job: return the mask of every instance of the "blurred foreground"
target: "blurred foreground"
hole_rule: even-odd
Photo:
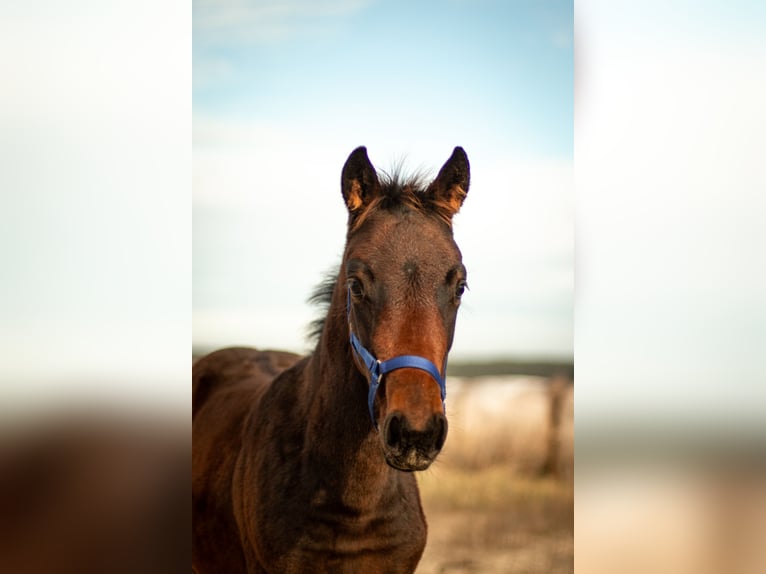
[[[764,471],[745,466],[728,466],[725,462],[711,459],[705,462],[679,461],[671,464],[636,460],[622,465],[598,464],[578,471],[577,488],[576,571],[595,574],[636,574],[650,572],[658,574],[754,574],[766,572],[766,488]]]
[[[766,442],[757,436],[743,437],[736,431],[739,420],[731,416],[729,429],[724,428],[717,422],[710,422],[706,429],[698,422],[670,427],[648,420],[639,428],[632,422],[601,424],[594,420],[578,426],[576,474],[576,571],[598,574],[652,572],[659,574],[754,574],[766,571]]]
[[[188,427],[143,417],[128,416],[113,409],[96,413],[90,410],[41,419],[32,418],[24,425],[4,426],[0,437],[0,572],[34,574],[168,573],[188,569],[190,550],[190,445]]]

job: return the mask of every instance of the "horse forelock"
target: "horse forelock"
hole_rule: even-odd
[[[358,230],[376,213],[383,211],[404,213],[410,211],[434,217],[451,228],[452,218],[456,210],[451,203],[436,196],[431,187],[429,173],[423,169],[410,174],[405,174],[401,163],[397,163],[390,172],[382,171],[377,172],[380,185],[379,193],[357,213],[350,219],[348,233],[352,234]]]

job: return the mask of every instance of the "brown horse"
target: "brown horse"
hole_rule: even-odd
[[[198,573],[343,573],[414,572],[426,544],[426,524],[413,471],[426,469],[440,452],[448,433],[444,407],[446,357],[452,343],[457,311],[466,285],[466,271],[452,233],[452,218],[461,206],[469,187],[469,162],[462,148],[457,147],[429,186],[416,178],[405,180],[398,174],[377,174],[363,146],[351,153],[341,174],[342,194],[349,212],[346,246],[337,277],[318,295],[328,306],[315,351],[309,357],[243,348],[224,349],[202,358],[193,366],[193,570]]]

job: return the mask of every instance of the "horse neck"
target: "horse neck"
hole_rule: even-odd
[[[325,486],[345,505],[363,510],[364,506],[379,504],[386,493],[396,489],[401,474],[388,466],[384,459],[377,432],[372,425],[367,407],[368,383],[353,362],[349,340],[348,326],[345,319],[345,299],[337,294],[329,310],[317,348],[305,372],[306,382],[313,395],[309,412],[309,430],[312,442],[308,463],[324,476]]]

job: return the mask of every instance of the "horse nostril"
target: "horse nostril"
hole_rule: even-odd
[[[385,429],[385,438],[387,446],[393,448],[397,446],[401,443],[402,435],[402,422],[403,416],[399,413],[393,413],[388,419]]]
[[[434,446],[437,451],[441,450],[446,440],[448,428],[447,418],[441,413],[434,415],[432,421],[434,436]]]
[[[407,418],[403,413],[397,411],[391,414],[384,423],[383,436],[387,447],[396,451],[409,449],[413,448],[423,452],[437,453],[441,450],[446,440],[448,426],[446,417],[442,414],[435,414],[429,419],[425,428],[421,431],[415,431],[411,428]]]

